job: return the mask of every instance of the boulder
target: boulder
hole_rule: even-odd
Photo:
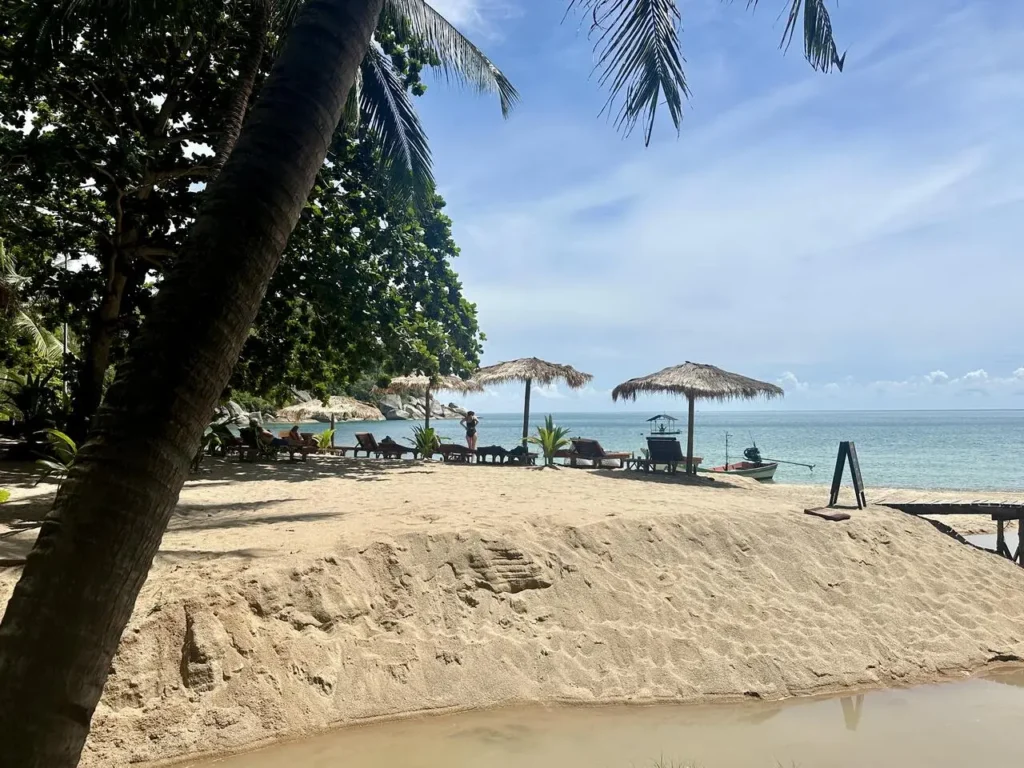
[[[412,418],[412,414],[405,410],[401,409],[389,409],[383,413],[385,420],[408,420]]]
[[[392,410],[401,410],[404,404],[401,396],[394,394],[388,394],[381,397],[378,403],[382,413],[384,413],[386,408]]]
[[[347,396],[331,396],[325,406],[318,399],[291,405],[278,411],[276,418],[282,422],[290,422],[315,421],[329,424],[332,414],[336,422],[343,421],[381,421],[383,417],[380,410],[376,407]]]

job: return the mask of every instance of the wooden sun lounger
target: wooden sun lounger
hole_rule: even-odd
[[[300,453],[302,461],[307,461],[308,454],[317,452],[317,446],[313,439],[312,433],[300,434],[303,440],[296,442],[290,438],[290,431],[281,431],[278,436],[287,442],[287,445],[281,449],[288,452],[290,460],[295,461],[295,453]]]
[[[371,454],[379,458],[401,458],[406,454],[411,454],[415,459],[417,452],[414,448],[400,444],[394,441],[387,442],[387,438],[383,442],[378,442],[372,433],[356,433],[357,447],[353,449],[354,456],[358,457],[360,451],[365,452],[368,458]]]
[[[633,458],[633,452],[606,452],[597,440],[580,438],[572,438],[573,449],[569,457],[570,466],[577,467],[580,460],[592,462],[593,468],[609,468],[604,465],[604,461],[618,461],[618,466],[622,467],[622,463]]]
[[[676,473],[680,465],[685,469],[687,462],[678,439],[658,436],[658,437],[647,437],[648,449],[648,457],[644,460],[637,462],[638,468],[642,468],[644,472],[656,471],[658,465],[666,466],[666,471],[672,474]],[[695,468],[703,461],[703,457],[692,457],[691,462]]]
[[[458,444],[448,444],[442,443],[437,446],[436,452],[441,455],[443,461],[453,463],[470,463],[476,454],[465,446]]]

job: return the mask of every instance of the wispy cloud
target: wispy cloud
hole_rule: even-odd
[[[793,54],[783,60],[774,52],[763,14],[753,22],[740,12],[689,19],[686,35],[696,83],[708,58],[723,87],[696,100],[680,141],[662,139],[649,149],[618,139],[607,125],[593,119],[593,100],[582,82],[557,83],[569,97],[559,106],[552,82],[534,80],[543,109],[531,111],[529,98],[509,125],[476,135],[446,115],[452,145],[440,130],[439,163],[463,255],[458,267],[488,335],[488,358],[541,354],[596,373],[600,387],[688,359],[711,362],[771,381],[790,373],[787,389],[809,396],[852,391],[841,376],[856,371],[861,382],[890,382],[886,391],[915,391],[941,384],[943,371],[995,368],[1008,354],[1024,350],[1015,330],[1019,288],[1024,281],[1017,223],[1024,214],[1024,162],[1019,151],[1019,126],[1024,120],[1024,15],[998,3],[909,2],[897,12],[869,0],[856,24],[842,29],[854,52],[846,73],[828,78],[808,73]],[[972,381],[963,374],[944,379],[955,391]]]

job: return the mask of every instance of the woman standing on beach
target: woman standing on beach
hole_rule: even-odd
[[[470,411],[460,420],[460,424],[466,429],[466,439],[468,448],[472,451],[476,451],[477,441],[477,427],[479,420],[475,415],[475,411]]]

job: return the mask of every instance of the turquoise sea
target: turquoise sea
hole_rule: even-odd
[[[816,464],[813,471],[800,467],[781,465],[776,475],[776,482],[830,484],[839,440],[855,440],[866,486],[958,490],[1024,490],[1024,411],[974,411],[799,412],[787,411],[759,412],[698,412],[695,421],[695,453],[704,457],[704,466],[720,465],[725,457],[725,433],[730,433],[730,461],[742,460],[742,450],[755,440],[764,457]],[[554,413],[556,422],[569,428],[572,435],[597,439],[606,450],[638,450],[645,447],[646,419],[655,413],[632,412],[628,413]],[[479,446],[497,444],[513,448],[522,433],[522,414],[480,414]],[[380,439],[387,435],[399,441],[409,441],[416,422],[349,422],[337,425],[336,444],[352,445],[354,432],[371,431]],[[464,434],[457,421],[442,420],[431,422],[445,438],[464,443]],[[681,439],[685,445],[685,413],[676,413]],[[544,419],[544,412],[531,417],[531,430]],[[327,425],[308,425],[309,431],[322,431]]]

